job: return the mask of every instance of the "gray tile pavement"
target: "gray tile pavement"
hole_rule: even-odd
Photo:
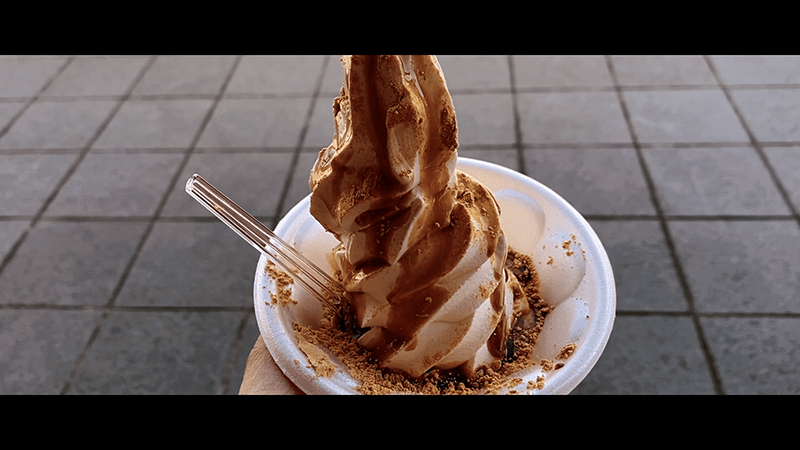
[[[331,144],[332,138],[336,130],[332,117],[332,111],[333,99],[339,94],[337,93],[326,95],[320,94],[314,103],[307,129],[303,141],[303,147],[309,151],[317,152],[322,148],[326,147]],[[338,63],[336,67],[338,69]]]
[[[0,348],[0,388],[4,394],[44,394],[51,395],[61,393],[65,383],[69,378],[76,361],[85,349],[86,343],[102,312],[95,310],[25,310],[5,309],[0,311],[0,334],[3,344]]]
[[[273,57],[253,56],[244,56],[232,78],[226,94],[248,94],[301,95],[306,96],[313,92],[321,75],[323,65],[327,62],[325,56],[277,56]]]
[[[651,215],[655,213],[636,153],[633,148],[539,148],[524,150],[525,167],[528,175],[541,182],[558,193],[582,214]]]
[[[674,240],[677,254],[694,297],[697,309],[702,312],[730,313],[734,312],[757,313],[797,314],[800,310],[800,233],[795,220],[695,220],[670,222],[669,227]]]
[[[6,103],[0,103],[0,131],[7,126],[9,126],[13,118],[22,110],[25,105],[25,102],[10,102]]]
[[[67,67],[41,95],[43,97],[77,96],[107,96],[122,95],[127,92],[129,87],[138,74],[148,62],[149,57],[84,57],[75,59]]]
[[[223,148],[236,148],[247,147],[251,148],[274,147],[294,148],[298,143],[301,130],[308,116],[310,98],[268,98],[266,99],[223,99],[216,109],[198,144],[199,147]]]
[[[252,282],[255,272],[255,267],[259,257],[258,253],[223,224],[216,222],[193,222],[179,221],[156,223],[137,259],[116,301],[119,306],[190,307],[211,307],[215,306],[244,308],[252,305]]]
[[[577,88],[600,87],[611,87],[613,84],[606,61],[602,56],[515,56],[513,60],[514,75],[516,88],[523,90],[527,88]]]
[[[640,56],[629,55],[625,56],[611,56],[619,84],[623,86],[681,86],[716,85],[713,75],[704,59],[700,56],[670,56],[660,55]]]
[[[294,206],[311,192],[309,184],[309,176],[318,156],[318,151],[306,151],[299,154],[282,204],[278,216],[283,216]],[[277,189],[271,190],[277,193]]]
[[[41,221],[32,229],[0,276],[0,304],[5,305],[101,306],[107,304],[134,251],[145,229],[145,223],[62,221]]]
[[[779,183],[787,193],[791,203],[794,207],[795,211],[800,210],[800,147],[796,146],[790,147],[765,147],[764,151],[771,166],[778,175]]]
[[[0,141],[0,152],[4,149],[80,149],[87,145],[114,108],[118,102],[106,100],[48,101],[40,100],[33,103],[25,112],[10,128]]]
[[[709,345],[715,356],[725,392],[732,394],[800,394],[797,382],[800,372],[797,367],[798,351],[800,347],[800,339],[798,335],[796,319],[776,317],[710,317],[700,319],[709,337]]]
[[[261,163],[264,158],[264,152],[250,152],[194,153],[185,164],[178,179],[180,180],[169,193],[162,215],[172,217],[209,217],[209,212],[185,192],[185,181],[195,173],[199,174],[223,192],[234,192],[239,193],[232,199],[256,217],[271,217],[275,215],[291,164],[293,155],[286,151],[269,152],[269,164],[264,167]]]
[[[712,56],[711,59],[722,81],[727,84],[732,85],[742,84],[757,85],[784,84],[800,84],[800,75],[797,71],[797,67],[800,57],[795,55],[785,56],[745,55],[747,56],[727,55],[725,56]]]
[[[231,349],[236,346],[238,328],[246,316],[241,312],[181,312],[169,314],[147,311],[114,311],[104,324],[98,337],[80,368],[69,392],[73,394],[115,394],[121,390],[129,394],[214,394],[223,393],[222,379],[228,366]]]
[[[200,128],[202,122],[212,106],[212,100],[196,99],[182,99],[178,100],[130,100],[125,102],[94,144],[97,148],[184,148],[189,146]]]
[[[516,149],[512,148],[486,149],[488,148],[467,148],[459,151],[459,156],[487,161],[502,166],[518,171],[522,171],[519,161],[519,153]]]
[[[464,56],[441,55],[437,57],[446,76],[447,86],[451,93],[470,92],[485,90],[510,90],[510,72],[507,58],[501,55],[486,55]]]
[[[789,210],[767,170],[752,147],[723,147],[719,148],[650,148],[642,150],[658,190],[657,194],[665,214],[674,215],[789,215]]]
[[[631,144],[631,139],[617,95],[613,92],[600,92],[584,91],[564,92],[546,92],[518,93],[518,101],[520,129],[523,144],[569,144],[573,143],[584,144]]]
[[[490,145],[513,145],[515,141],[515,134],[512,96],[508,93],[490,94],[482,93],[474,94],[453,94],[452,99],[456,114],[459,133],[458,138],[459,145],[465,148]]]
[[[59,192],[44,214],[46,216],[138,216],[149,217],[155,214],[159,202],[167,188],[172,175],[182,160],[182,154],[88,154]],[[53,157],[47,154],[46,158]]]
[[[731,142],[748,142],[748,137],[721,89],[707,90],[634,91],[624,91],[623,96],[631,115],[631,122],[640,143],[708,143]]]
[[[133,90],[131,95],[204,95],[216,95],[219,91],[236,59],[232,56],[183,56],[168,58],[158,58]]]
[[[17,97],[21,98],[35,96],[50,81],[69,60],[65,57],[42,58],[9,57],[3,56],[0,60],[0,77],[3,81],[0,87],[0,98],[7,97]]]
[[[0,222],[0,255],[5,256],[11,249],[15,242],[17,242],[22,234],[28,227],[30,221],[24,220],[10,220],[6,221]]]
[[[800,91],[789,89],[765,89],[756,91],[736,89],[731,91],[734,100],[751,129],[757,140],[764,142],[779,142],[786,141],[795,142],[800,140]]]
[[[201,173],[271,226],[309,192],[308,171],[334,132],[330,108],[342,82],[337,56],[219,56],[0,56],[0,394],[236,394],[257,330],[252,308],[252,281],[258,254],[182,191],[191,173]],[[617,320],[605,353],[574,394],[796,394],[800,392],[800,216],[800,58],[751,56],[558,56],[450,55],[440,57],[456,107],[462,156],[486,160],[523,172],[551,187],[581,211],[606,245],[618,288]]]
[[[688,312],[688,304],[682,290],[680,280],[659,222],[655,220],[595,220],[589,222],[603,243],[613,268],[617,292],[617,306],[620,311]]]
[[[714,383],[695,328],[689,316],[622,316],[616,318],[613,331],[607,347],[594,369],[572,394],[648,394],[652,395],[673,394],[715,394]]]
[[[0,154],[0,209],[5,216],[22,215],[34,215],[41,209],[47,199],[78,158],[75,154]]]

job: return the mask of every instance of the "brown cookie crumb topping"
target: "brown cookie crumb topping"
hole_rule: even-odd
[[[350,375],[359,382],[358,391],[364,394],[381,395],[392,394],[461,395],[494,394],[522,383],[522,379],[513,374],[538,363],[530,356],[550,308],[539,295],[539,279],[531,258],[509,249],[506,266],[517,277],[518,285],[514,297],[520,296],[519,301],[527,304],[526,320],[524,327],[520,320],[511,332],[507,347],[507,355],[497,369],[483,368],[472,378],[466,378],[456,371],[449,372],[435,369],[416,379],[380,368],[370,352],[356,343],[350,330],[345,329],[336,316],[328,312],[318,329],[294,324],[295,333],[305,341],[324,346],[346,367]],[[543,389],[545,378],[540,376],[534,384],[528,383],[528,389]],[[553,370],[553,364],[548,362],[547,370]],[[509,394],[519,393],[516,389]]]

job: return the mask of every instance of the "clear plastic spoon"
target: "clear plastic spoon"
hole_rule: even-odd
[[[320,268],[301,254],[292,246],[281,238],[199,175],[195,173],[186,183],[186,192],[194,198],[247,242],[277,264],[303,286],[319,301],[332,308],[337,315],[342,318],[341,306],[344,289],[340,284]]]

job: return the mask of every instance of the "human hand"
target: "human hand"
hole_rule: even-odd
[[[288,379],[277,365],[268,350],[261,336],[259,336],[256,341],[248,357],[242,383],[239,391],[239,395],[298,395],[304,393]]]

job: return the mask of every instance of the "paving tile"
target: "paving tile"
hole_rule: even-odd
[[[314,90],[322,69],[324,56],[247,56],[243,57],[232,78],[226,93],[259,93],[282,94],[306,94],[310,96]]]
[[[617,292],[617,311],[687,311],[688,307],[675,268],[659,223],[655,221],[589,220],[590,224],[600,239],[609,257],[614,275]]]
[[[78,155],[6,155],[0,154],[0,215],[33,215],[37,213],[63,176],[76,159]]]
[[[62,188],[46,212],[44,216],[151,216],[155,211],[183,157],[179,154],[88,154],[76,171]]]
[[[129,90],[134,80],[148,61],[150,57],[83,57],[74,59],[69,65],[42,94],[43,97],[60,96],[110,95],[123,95]]]
[[[702,56],[691,56],[685,55],[679,56],[659,55],[637,56],[627,55],[623,56],[612,56],[613,65],[620,86],[664,86],[717,84],[715,79],[707,64]]]
[[[260,152],[256,153],[194,153],[190,158],[168,199],[161,216],[170,217],[174,216],[187,217],[209,217],[210,213],[202,206],[185,192],[185,183],[195,173],[199,174],[251,214],[258,217],[274,215],[289,171],[292,154],[287,152],[275,153]]]
[[[764,148],[767,157],[778,176],[782,184],[787,191],[790,198],[796,210],[800,210],[800,147],[796,146],[794,147],[782,147]]]
[[[0,103],[0,132],[12,119],[26,104],[22,102],[9,102],[7,103]]]
[[[516,89],[556,87],[584,87],[613,86],[613,85],[604,56],[513,56]]]
[[[222,99],[218,105],[198,144],[199,147],[223,148],[252,147],[286,147],[293,148],[298,145],[300,132],[307,119],[310,98],[293,98],[279,99]]]
[[[737,56],[731,55],[729,56],[713,56],[712,59],[718,73],[723,82],[730,85],[741,84],[793,84],[800,83],[800,57],[795,55],[789,56],[775,56],[757,55]]]
[[[459,55],[455,56],[449,55],[436,55],[443,71],[448,88],[451,92],[484,90],[485,89],[497,89],[510,90],[510,81],[508,57],[504,55]]]
[[[242,313],[228,312],[126,312],[116,311],[108,318],[79,371],[71,393],[78,394],[219,394],[220,382],[225,370],[238,325],[242,318]]]
[[[458,140],[460,147],[471,147],[487,145],[511,145],[516,141],[514,130],[513,107],[511,94],[458,94],[452,95],[452,100],[456,114],[458,133]]]
[[[631,138],[616,93],[610,92],[556,92],[552,93],[518,93],[520,124],[523,142],[527,144],[544,143],[631,143]]]
[[[790,141],[795,142],[800,141],[800,90],[784,89],[761,89],[759,90],[732,90],[731,93],[736,104],[740,110],[745,120],[758,140],[764,142]]]
[[[715,360],[726,394],[742,395],[761,394],[773,395],[780,394],[800,394],[800,328],[800,321],[796,318],[702,318],[701,322]]]
[[[253,282],[259,253],[220,221],[208,222],[157,222],[118,297],[117,304],[123,306],[243,306],[252,305]]]
[[[672,221],[669,225],[680,261],[683,267],[698,310],[702,312],[732,312],[795,313],[800,312],[800,263],[800,229],[795,221]]]
[[[0,276],[0,303],[5,304],[95,305],[105,305],[130,259],[145,228],[145,223],[54,222],[41,221],[32,230],[11,261]]]
[[[312,113],[303,143],[303,148],[313,148],[317,152],[323,148],[331,144],[335,131],[334,119],[332,106],[335,97],[332,97],[320,95],[315,102]]]
[[[302,152],[299,156],[282,210],[280,212],[279,216],[282,217],[307,195],[311,193],[309,182],[310,173],[318,157],[318,152]]]
[[[229,395],[237,395],[240,389],[243,378],[246,365],[250,352],[254,345],[256,340],[260,337],[260,333],[254,314],[249,314],[244,331],[240,350],[235,360],[236,362],[232,368],[229,381],[229,387],[226,393]]]
[[[145,101],[129,100],[125,102],[94,145],[95,148],[182,148],[190,146],[213,102],[209,100],[159,100]]]
[[[28,149],[32,148],[43,149],[83,148],[95,134],[117,103],[113,101],[77,101],[65,102],[37,101],[31,105],[0,140],[0,149]]]
[[[214,95],[218,94],[236,59],[236,56],[159,56],[133,91],[132,95],[163,95],[186,94],[203,94]]]
[[[341,55],[334,55],[332,56],[327,56],[328,60],[326,64],[325,71],[323,75],[322,83],[320,89],[320,96],[329,97],[332,99],[336,96],[338,96],[342,87],[342,73],[340,61]]]
[[[31,58],[1,57],[0,62],[0,97],[30,97],[36,95],[57,72],[67,59],[66,57],[44,58]]]
[[[615,320],[614,328],[604,352],[594,368],[572,394],[714,394],[714,387],[691,318],[656,316],[649,317],[619,316]]]
[[[520,171],[518,153],[516,149],[464,149],[458,151],[459,157],[465,157],[490,162],[516,171]]]
[[[75,361],[84,349],[101,311],[9,310],[0,310],[0,394],[32,394],[56,395],[60,393],[72,370]]]
[[[591,148],[585,149],[559,148],[557,149],[525,149],[524,154],[527,174],[552,189],[583,214],[655,214],[645,181],[634,148]]]
[[[765,167],[753,148],[747,147],[732,148],[646,148],[643,152],[656,187],[658,197],[666,214],[687,215],[743,215],[788,214],[788,209]]]
[[[23,220],[18,221],[6,221],[0,222],[0,262],[4,259],[7,253],[29,225],[29,221]]]
[[[750,142],[748,137],[732,108],[721,90],[687,90],[685,91],[624,91],[623,95],[630,114],[633,127],[640,142],[647,143]]]

